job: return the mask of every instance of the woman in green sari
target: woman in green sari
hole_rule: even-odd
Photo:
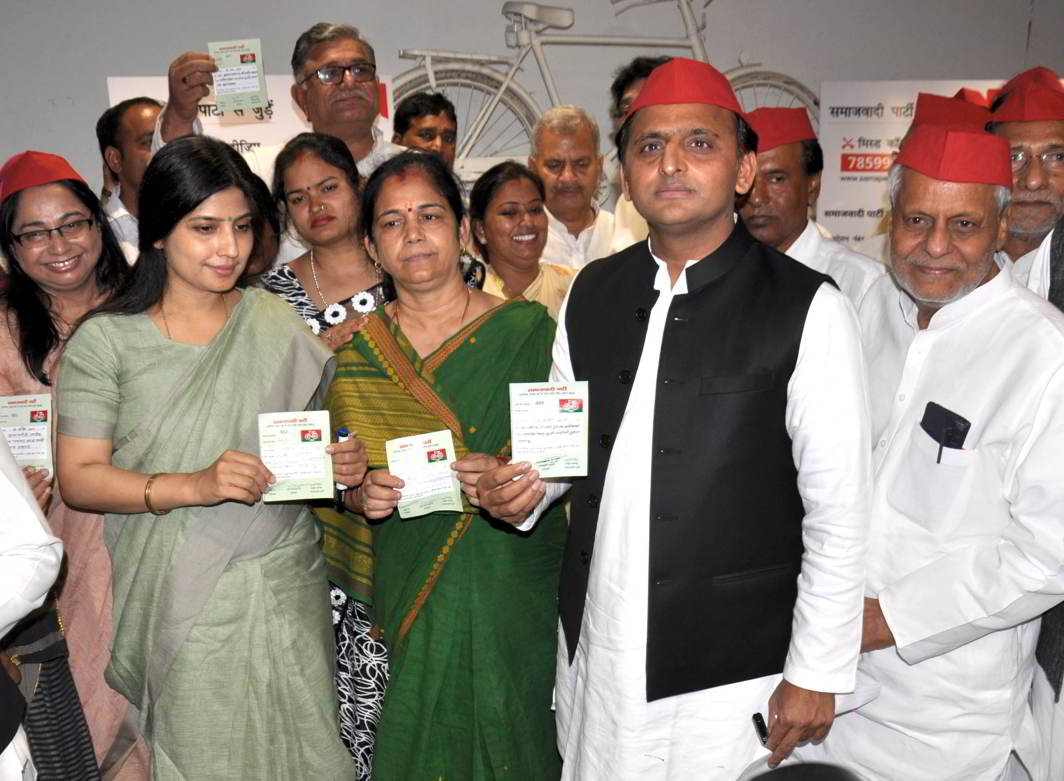
[[[338,368],[327,398],[332,417],[365,440],[371,469],[362,485],[346,495],[349,512],[342,523],[326,530],[326,540],[353,536],[358,525],[371,521],[375,559],[373,614],[389,649],[390,677],[377,730],[374,764],[375,779],[552,779],[560,774],[551,704],[556,636],[556,593],[566,522],[560,508],[553,508],[534,531],[525,535],[479,512],[475,505],[477,476],[509,456],[508,383],[542,381],[548,376],[554,323],[541,305],[517,299],[506,302],[463,285],[458,254],[469,232],[454,176],[434,156],[407,152],[381,165],[371,177],[364,192],[361,221],[369,253],[393,279],[398,299],[373,313],[354,339],[338,353]],[[466,498],[462,512],[442,511],[402,520],[395,511],[405,483],[387,471],[386,440],[449,429],[459,458],[455,465]]]
[[[76,329],[61,359],[58,386],[58,477],[69,504],[106,512],[105,537],[113,564],[113,641],[107,681],[131,703],[127,723],[104,763],[116,772],[127,748],[141,733],[150,745],[155,779],[348,779],[353,765],[338,736],[326,584],[317,525],[305,505],[261,502],[274,477],[258,457],[257,413],[313,409],[331,369],[331,354],[282,300],[262,291],[235,287],[262,232],[269,203],[261,200],[247,164],[226,144],[206,137],[188,137],[165,146],[146,169],[141,190],[140,257],[129,283]],[[360,442],[330,446],[337,481],[358,484],[366,466]]]

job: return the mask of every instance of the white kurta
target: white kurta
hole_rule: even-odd
[[[1013,277],[1021,284],[1042,298],[1048,299],[1050,283],[1050,245],[1055,231],[1050,231],[1038,247],[1017,260],[1012,268]]]
[[[849,249],[838,242],[823,236],[815,222],[809,220],[805,229],[786,251],[786,254],[810,268],[832,277],[841,290],[857,308],[869,288],[887,270],[883,264],[869,257]]]
[[[686,269],[673,287],[664,263],[654,258],[659,267],[654,286],[660,294],[650,313],[646,339],[606,474],[581,632],[574,662],[569,666],[563,638],[559,644],[556,694],[559,750],[564,757],[564,779],[654,781],[699,779],[732,781],[756,758],[767,755],[755,735],[750,716],[759,711],[767,716],[767,700],[782,676],[778,675],[647,702],[646,673],[650,481],[656,379],[666,320],[673,297],[687,293]],[[805,546],[791,644],[783,675],[796,685],[817,691],[846,692],[853,688],[860,629],[861,600],[863,593],[866,507],[870,476],[865,380],[858,331],[852,307],[841,293],[827,285],[820,287],[809,308],[796,366],[790,381],[785,424],[792,440],[800,491],[806,510],[802,536]],[[552,379],[569,382],[573,377],[565,325],[564,304],[555,341]]]
[[[126,208],[120,198],[120,188],[116,187],[112,192],[110,197],[102,204],[103,210],[106,215],[111,228],[128,263],[133,266],[139,257],[139,239],[138,220]]]
[[[580,269],[592,261],[612,254],[612,244],[614,228],[614,218],[611,212],[598,208],[594,221],[577,236],[571,235],[565,225],[547,210],[548,226],[548,235],[546,244],[540,259],[540,263],[557,265]]]
[[[838,718],[818,757],[853,765],[870,779],[917,781],[991,781],[1003,776],[1013,749],[1031,767],[1042,761],[1027,700],[1040,615],[1064,596],[1064,341],[1064,316],[1014,282],[1006,269],[965,297],[938,310],[924,331],[917,328],[915,304],[885,276],[866,295],[860,314],[870,377],[876,484],[873,499],[868,563],[869,595],[878,597],[898,646],[862,655],[861,670],[880,682],[880,696],[855,712]],[[972,424],[962,449],[942,449],[918,425],[931,400],[965,417]]]

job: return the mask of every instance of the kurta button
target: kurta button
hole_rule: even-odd
[[[631,383],[632,379],[632,372],[627,369],[623,369],[618,374],[618,379],[620,383],[626,385]]]
[[[612,437],[608,434],[602,434],[599,439],[600,445],[604,448],[609,448],[612,443]]]
[[[595,494],[592,494],[587,497],[587,505],[591,508],[598,508],[600,500],[599,496]]]
[[[581,562],[585,565],[588,565],[590,561],[591,557],[588,551],[582,551],[579,553]]]
[[[645,307],[641,307],[637,309],[635,314],[637,321],[641,322],[645,322],[648,318],[648,311]]]

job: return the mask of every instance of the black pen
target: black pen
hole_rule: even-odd
[[[348,487],[340,483],[334,483],[335,490],[334,497],[334,504],[337,512],[344,512],[344,495]],[[346,427],[342,427],[335,430],[336,439],[337,443],[345,442],[349,440],[349,431]]]

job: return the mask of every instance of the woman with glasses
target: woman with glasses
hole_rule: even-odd
[[[59,370],[58,475],[70,502],[106,512],[105,534],[113,566],[114,624],[108,679],[132,704],[130,723],[150,744],[154,779],[349,779],[352,762],[338,735],[331,634],[318,523],[304,504],[262,502],[276,478],[258,457],[258,413],[314,410],[333,356],[285,303],[263,290],[236,288],[266,223],[251,171],[231,146],[212,139],[188,136],[165,146],[146,168],[140,192],[140,256],[129,281],[114,298],[86,318],[69,340]],[[329,445],[336,481],[357,486],[366,466],[360,441]]]
[[[0,396],[52,394],[53,401],[48,431],[55,416],[56,362],[71,331],[83,315],[116,291],[129,269],[97,198],[82,178],[62,157],[30,150],[10,158],[0,170],[0,253],[8,259],[8,281],[0,296]],[[28,711],[26,727],[44,777],[93,778],[126,710],[124,699],[105,683],[103,673],[107,662],[111,613],[110,566],[102,536],[102,516],[70,508],[48,469],[23,468],[24,474],[54,533],[63,540],[67,565],[60,593],[37,620],[19,627],[0,651],[3,660],[13,656],[22,662],[17,676],[36,683]],[[69,743],[56,740],[56,735],[69,736]]]

